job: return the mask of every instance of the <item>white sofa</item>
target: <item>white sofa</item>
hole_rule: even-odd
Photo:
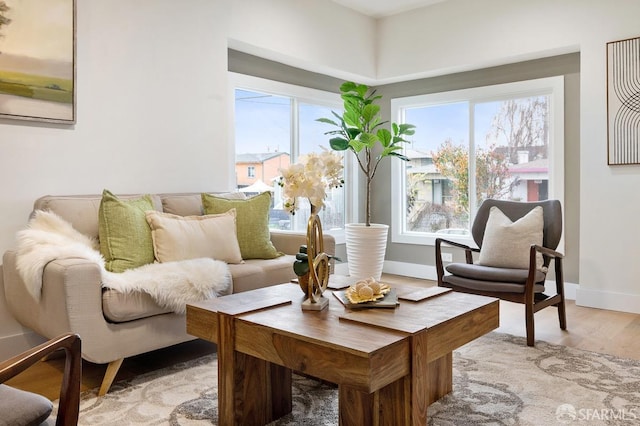
[[[109,363],[100,391],[101,396],[107,392],[124,358],[194,339],[186,333],[185,316],[176,314],[159,306],[145,293],[124,294],[101,288],[101,266],[83,259],[58,259],[47,264],[43,272],[43,283],[40,301],[36,301],[29,293],[16,268],[16,250],[9,250],[3,256],[4,287],[8,308],[17,321],[46,338],[51,338],[67,332],[78,333],[83,340],[82,355],[85,360],[100,364]],[[292,267],[299,246],[306,243],[306,234],[283,231],[271,231],[271,240],[276,249],[286,255],[272,259],[250,259],[241,264],[228,264],[232,277],[232,292],[240,292],[285,282],[295,277]],[[81,195],[77,196],[44,196],[35,201],[34,210],[50,210],[72,224],[76,230],[98,239],[98,213],[101,195]],[[157,210],[184,216],[203,214],[201,195],[197,193],[151,195]],[[329,235],[325,235],[324,245],[326,253],[335,254],[335,240]]]

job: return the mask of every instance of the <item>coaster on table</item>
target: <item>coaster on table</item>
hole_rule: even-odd
[[[341,290],[349,287],[354,281],[350,276],[342,275],[330,274],[329,278],[329,282],[327,288],[334,290]]]
[[[409,287],[403,287],[401,292],[398,293],[398,298],[402,300],[406,300],[416,302],[424,300],[441,295],[450,291],[450,288],[441,287],[433,286],[435,287],[417,288],[413,289]]]

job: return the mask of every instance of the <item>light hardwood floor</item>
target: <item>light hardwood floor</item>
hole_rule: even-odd
[[[560,330],[558,323],[557,310],[551,306],[535,314],[536,340],[541,340],[556,344],[628,358],[640,360],[640,315],[577,306],[573,301],[567,301],[567,331]],[[172,347],[125,359],[115,381],[128,378],[200,356],[215,351],[215,345],[201,340],[197,340]],[[61,357],[38,363],[7,383],[16,387],[42,394],[51,399],[57,399],[64,363]],[[525,337],[524,305],[500,301],[500,326],[496,331]],[[98,388],[107,366],[83,362],[82,390]],[[393,275],[384,275],[383,281],[399,285],[434,286],[436,282]]]

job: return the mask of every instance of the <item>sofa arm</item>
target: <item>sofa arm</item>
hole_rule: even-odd
[[[16,251],[10,250],[5,253],[3,259],[3,274],[6,300],[9,311],[20,323],[47,338],[53,338],[63,333],[72,332],[80,334],[83,338],[91,333],[97,322],[105,323],[102,311],[101,266],[88,260],[76,258],[55,260],[48,263],[43,270],[42,290],[39,301],[34,299],[29,293],[16,267]]]
[[[271,241],[277,250],[286,254],[293,255],[298,253],[300,245],[306,245],[306,233],[300,232],[283,231],[271,230]],[[330,255],[335,255],[335,239],[331,234],[323,233],[324,252]]]

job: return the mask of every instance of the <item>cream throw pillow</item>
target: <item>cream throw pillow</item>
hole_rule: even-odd
[[[222,214],[198,216],[180,216],[172,214],[154,211],[146,211],[146,219],[151,229],[155,259],[160,263],[197,258],[210,258],[224,261],[228,263],[242,263],[242,258],[236,234],[236,212],[234,208]]]
[[[543,245],[543,228],[544,224],[542,207],[538,206],[514,223],[497,207],[493,206],[490,211],[486,226],[478,263],[485,266],[520,269],[529,269],[529,251],[532,244]],[[541,269],[543,262],[542,255],[538,253],[537,260],[537,268]]]

